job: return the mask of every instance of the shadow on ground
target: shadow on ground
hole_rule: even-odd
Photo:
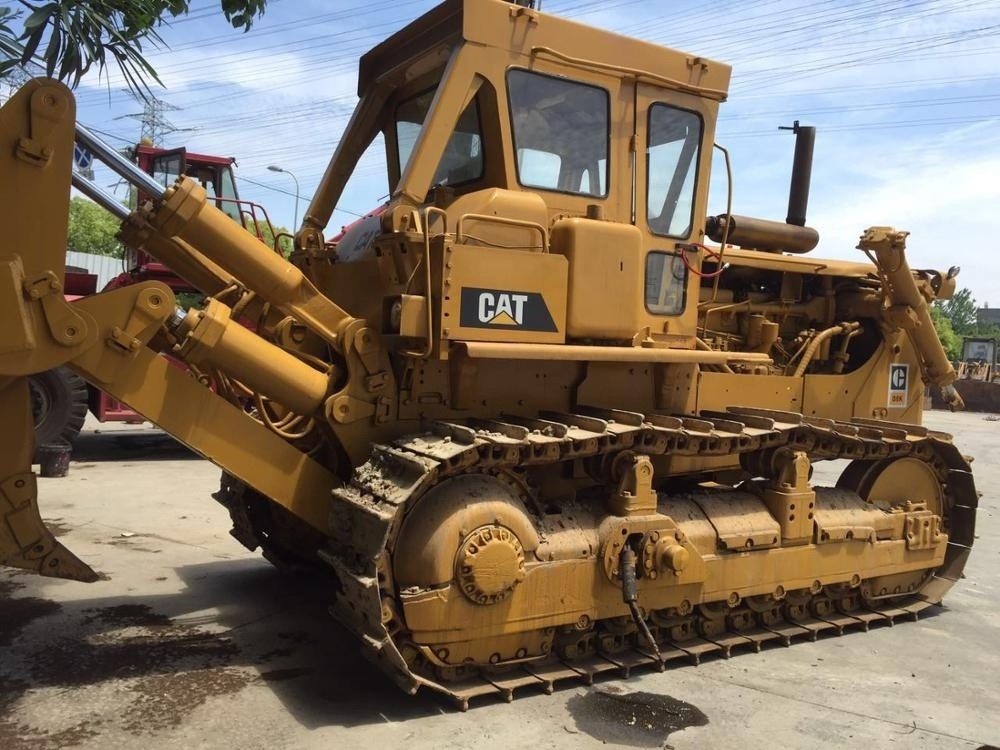
[[[81,433],[73,443],[72,462],[93,462],[120,461],[132,459],[153,460],[168,460],[199,459],[198,455],[166,433],[154,428],[125,430],[110,428],[106,430],[86,431]]]
[[[291,577],[253,559],[213,562],[176,569],[186,588],[175,594],[119,596],[57,602],[46,598],[37,578],[14,571],[0,570],[0,645],[5,653],[0,669],[0,747],[10,750],[64,747],[96,735],[110,723],[136,735],[180,725],[191,712],[212,697],[235,693],[254,686],[268,688],[303,727],[356,726],[440,713],[445,704],[427,692],[408,697],[362,656],[359,642],[327,614],[333,582],[323,576]],[[16,704],[47,688],[60,691],[60,700],[85,702],[110,690],[122,704],[105,706],[108,721],[86,722],[58,732],[27,726],[14,717]]]

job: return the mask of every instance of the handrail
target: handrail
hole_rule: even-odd
[[[426,329],[427,336],[425,346],[420,350],[409,350],[401,352],[405,356],[424,358],[429,357],[433,349],[433,307],[431,303],[432,296],[431,292],[432,280],[430,257],[430,246],[431,236],[429,214],[439,214],[442,219],[442,235],[447,231],[447,214],[443,209],[433,206],[428,206],[423,211],[424,220],[421,229],[424,241],[424,253],[422,261],[425,269],[425,287]]]
[[[469,213],[461,216],[458,220],[456,230],[456,240],[460,243],[465,242],[465,236],[463,230],[463,222],[470,220],[489,222],[510,226],[518,226],[538,231],[541,239],[541,251],[545,253],[549,253],[547,233],[545,229],[540,223],[491,215],[475,214]]]
[[[457,341],[453,344],[468,357],[475,359],[573,360],[615,362],[635,362],[712,365],[740,362],[755,364],[772,364],[773,360],[768,355],[756,352],[708,351],[693,349],[659,349],[631,346],[578,345],[464,341]]]

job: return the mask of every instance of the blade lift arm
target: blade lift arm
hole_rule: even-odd
[[[59,83],[36,79],[8,101],[0,112],[0,141],[13,147],[0,149],[0,166],[14,177],[2,194],[5,225],[17,227],[0,246],[0,311],[6,324],[0,330],[0,413],[5,417],[0,436],[0,562],[60,577],[94,580],[94,571],[61,547],[41,521],[32,466],[33,434],[27,376],[64,363],[248,485],[284,507],[312,527],[326,534],[330,491],[343,482],[338,475],[248,412],[248,405],[231,402],[160,355],[167,352],[193,364],[216,368],[282,407],[340,424],[388,413],[392,373],[376,333],[321,294],[306,276],[206,201],[204,190],[188,177],[165,189],[143,183],[150,178],[109,149],[95,149],[96,141],[75,129],[72,94]],[[67,303],[61,292],[74,136],[117,166],[116,170],[157,197],[125,218],[121,235],[128,244],[141,246],[212,297],[232,292],[238,306],[268,310],[268,320],[290,320],[324,342],[333,359],[326,363],[296,354],[239,324],[233,310],[218,299],[210,299],[204,310],[180,311],[168,286],[149,281]],[[79,188],[121,217],[115,201],[92,186]],[[13,145],[27,142],[31,147],[26,157]],[[62,215],[62,226],[48,214]],[[267,461],[247,459],[267,455]]]

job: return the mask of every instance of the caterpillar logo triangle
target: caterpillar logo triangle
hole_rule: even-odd
[[[492,325],[515,326],[519,325],[517,321],[509,314],[505,312],[500,312],[487,322]]]

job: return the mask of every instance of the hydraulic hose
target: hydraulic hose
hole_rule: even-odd
[[[655,640],[650,631],[638,607],[636,552],[626,543],[619,556],[619,567],[622,584],[623,601],[627,604],[634,622],[641,632],[651,648],[662,670],[664,666],[664,662]]]

